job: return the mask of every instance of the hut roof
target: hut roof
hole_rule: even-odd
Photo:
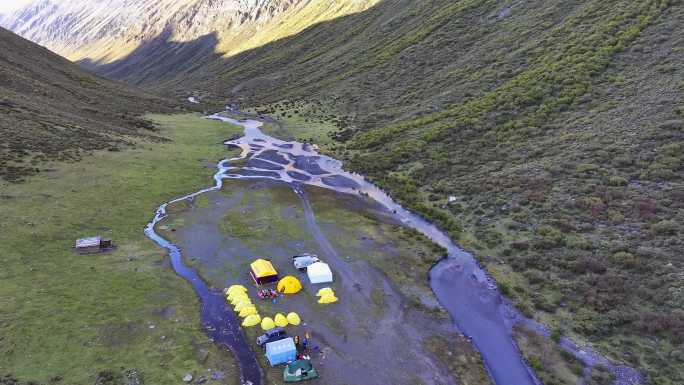
[[[75,248],[81,248],[96,247],[100,245],[101,241],[101,237],[97,236],[98,237],[94,237],[84,238],[76,240]]]
[[[262,259],[256,259],[250,266],[252,271],[255,277],[259,278],[271,276],[277,276],[277,272],[273,266],[269,261]]]

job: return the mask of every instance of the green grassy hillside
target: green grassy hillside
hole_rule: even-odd
[[[39,171],[47,160],[60,160],[79,159],[84,152],[97,149],[117,150],[122,144],[130,143],[133,136],[156,136],[153,125],[138,116],[148,111],[172,111],[174,105],[171,101],[147,94],[126,85],[101,78],[86,72],[74,64],[0,27],[0,178],[15,181]]]
[[[158,124],[157,133],[167,139],[163,144],[144,138],[132,139],[136,145],[118,152],[94,151],[82,162],[48,162],[51,171],[29,177],[22,183],[3,182],[0,186],[0,252],[2,263],[0,280],[0,384],[35,384],[104,385],[133,384],[180,384],[185,373],[191,373],[196,380],[218,376],[224,384],[238,384],[239,377],[233,356],[227,350],[212,343],[202,330],[199,317],[199,301],[191,286],[173,272],[165,251],[145,237],[142,230],[160,203],[206,186],[215,171],[214,163],[228,154],[217,138],[227,138],[240,132],[240,127],[203,119],[193,114],[147,116]],[[117,249],[107,254],[80,255],[72,250],[74,239],[98,234],[112,237]]]
[[[216,98],[293,119],[337,125],[337,144],[325,147],[348,161],[349,167],[368,175],[402,202],[448,229],[466,248],[475,252],[522,311],[551,325],[556,331],[591,343],[614,358],[643,369],[654,384],[684,383],[684,264],[682,234],[684,230],[684,47],[684,7],[680,0],[608,1],[425,1],[385,0],[367,11],[313,26],[300,34],[227,59],[209,59],[193,73],[167,77],[156,86],[169,90],[199,89]]]

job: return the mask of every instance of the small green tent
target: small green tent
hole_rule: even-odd
[[[296,360],[285,367],[283,374],[283,378],[286,383],[305,381],[306,380],[318,378],[318,374],[315,369],[311,364],[310,360]]]

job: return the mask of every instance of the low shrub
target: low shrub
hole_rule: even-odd
[[[678,223],[673,220],[663,220],[651,225],[651,229],[654,234],[660,236],[670,236],[675,235],[679,232],[679,227]]]
[[[682,130],[684,127],[684,121],[680,120],[669,120],[664,122],[659,125],[659,128],[669,130]]]
[[[619,176],[610,176],[608,180],[608,184],[612,186],[626,186],[628,183],[627,179],[623,177]]]
[[[639,258],[631,253],[624,251],[620,251],[613,254],[610,259],[611,263],[622,267],[630,269],[639,266]]]

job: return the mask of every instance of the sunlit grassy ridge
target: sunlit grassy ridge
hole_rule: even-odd
[[[227,57],[267,44],[273,41],[294,35],[315,24],[327,21],[365,10],[380,0],[343,1],[337,0],[321,0],[319,1],[303,1],[298,3],[268,22],[256,27],[252,27],[236,36],[231,31],[219,32],[219,41],[217,52]]]

